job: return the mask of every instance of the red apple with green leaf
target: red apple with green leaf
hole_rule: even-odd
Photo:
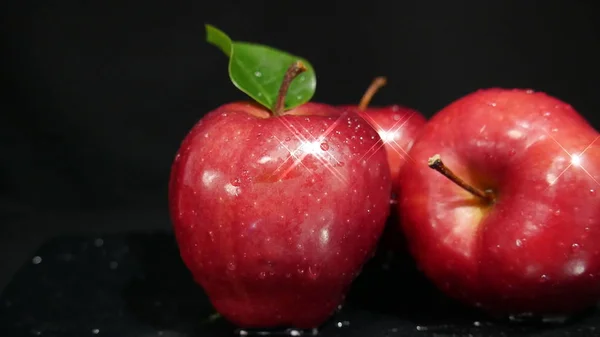
[[[596,192],[600,187],[600,146],[598,132],[567,103],[543,93],[525,90],[487,89],[475,92],[453,102],[430,119],[409,153],[414,160],[406,164],[400,175],[400,193],[398,207],[402,226],[412,253],[421,269],[440,289],[452,297],[481,308],[494,315],[569,315],[594,305],[600,300],[600,195]]]
[[[380,136],[359,115],[327,105],[307,102],[315,91],[315,75],[309,63],[301,58],[264,46],[232,41],[221,31],[207,25],[207,40],[222,49],[230,58],[229,74],[234,84],[257,102],[236,102],[223,105],[205,115],[186,136],[173,163],[169,189],[170,212],[182,259],[220,314],[240,327],[253,328],[281,327],[314,328],[325,322],[342,302],[349,287],[375,249],[389,212],[390,177],[384,150],[376,147]]]

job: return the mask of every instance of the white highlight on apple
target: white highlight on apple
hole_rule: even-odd
[[[299,149],[300,150],[307,153],[312,154],[316,154],[322,151],[321,146],[321,142],[319,141],[303,141]]]
[[[581,166],[581,160],[582,160],[580,156],[575,154],[576,155],[571,155],[571,164],[574,166]]]
[[[508,136],[513,139],[519,139],[523,137],[523,133],[521,131],[514,129],[512,129],[507,132]]]
[[[393,132],[385,131],[380,131],[379,133],[380,137],[384,143],[388,143],[394,141],[394,134]]]
[[[214,171],[210,170],[207,170],[203,172],[202,177],[202,183],[203,183],[205,187],[209,188],[212,184],[215,179],[218,175],[218,173]]]
[[[581,260],[572,260],[567,266],[567,270],[571,275],[576,276],[580,275],[585,272],[586,268],[585,262]]]
[[[227,183],[224,187],[226,192],[231,196],[238,196],[240,193],[240,188],[231,184],[232,183]]]
[[[328,243],[329,239],[329,229],[327,228],[323,228],[320,233],[320,240],[322,245],[324,245]]]

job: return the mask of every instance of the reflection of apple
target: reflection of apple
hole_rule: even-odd
[[[390,177],[384,149],[377,149],[378,135],[359,115],[322,104],[307,103],[291,110],[274,114],[257,104],[243,102],[224,105],[209,113],[198,122],[183,141],[172,168],[170,183],[170,210],[182,258],[198,283],[203,287],[217,311],[230,321],[242,327],[260,327],[290,326],[298,328],[311,328],[319,326],[332,314],[343,299],[348,288],[376,247],[389,212]]]
[[[381,138],[387,154],[393,182],[393,192],[397,192],[398,179],[397,178],[402,167],[409,159],[408,152],[426,121],[425,117],[416,110],[403,106],[395,105],[380,107],[368,106],[373,96],[380,88],[386,84],[386,77],[376,77],[363,96],[358,106],[344,106],[341,108],[350,109],[356,112],[368,122],[377,131]]]
[[[402,225],[412,252],[419,266],[434,283],[449,295],[495,314],[568,314],[593,305],[600,299],[600,198],[596,192],[600,187],[600,143],[594,143],[600,135],[578,113],[565,103],[546,94],[520,90],[487,89],[475,92],[454,102],[435,115],[427,124],[409,154],[415,161],[407,164],[402,172],[398,207]]]

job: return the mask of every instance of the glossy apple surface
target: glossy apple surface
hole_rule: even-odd
[[[600,194],[600,143],[596,142],[599,133],[568,104],[545,94],[522,90],[485,89],[475,92],[455,101],[431,118],[410,151],[414,162],[407,164],[401,174],[401,193],[398,206],[403,230],[417,263],[427,276],[448,295],[498,315],[529,313],[544,315],[570,314],[595,304],[600,296]],[[490,204],[462,189],[444,176],[428,167],[428,158],[438,153],[448,168],[476,188],[493,191],[497,200]]]
[[[417,110],[403,106],[396,105],[378,107],[374,106],[362,110],[352,106],[342,106],[343,109],[349,109],[357,113],[367,121],[378,133],[386,151],[393,184],[392,192],[397,193],[399,186],[398,178],[400,171],[405,163],[410,160],[408,153],[419,133],[426,122],[426,118]]]
[[[200,120],[183,141],[172,168],[170,183],[170,210],[182,258],[198,283],[203,287],[217,311],[240,327],[261,327],[290,326],[298,328],[311,328],[319,326],[331,315],[342,301],[348,288],[376,247],[389,212],[389,198],[391,183],[384,150],[374,147],[379,140],[376,131],[357,115],[324,104],[308,103],[289,111],[283,116],[271,118],[267,110],[251,103],[233,103],[219,107]]]

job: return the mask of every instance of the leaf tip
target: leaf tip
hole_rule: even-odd
[[[210,24],[206,23],[205,25],[206,37],[206,41],[222,50],[228,57],[231,55],[232,43],[231,39],[222,31]]]

